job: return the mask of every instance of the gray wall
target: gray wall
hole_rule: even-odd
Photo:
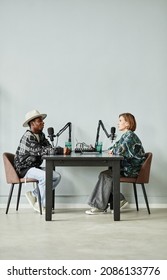
[[[166,74],[167,70],[167,1],[163,0],[16,0],[0,0],[0,140],[0,155],[5,151],[15,152],[20,138],[25,130],[22,126],[26,112],[35,109],[48,114],[44,131],[47,136],[47,127],[53,126],[56,133],[69,121],[73,123],[72,131],[73,149],[76,144],[76,139],[94,145],[98,120],[102,119],[109,132],[111,126],[116,126],[119,113],[129,111],[136,116],[138,126],[136,132],[141,139],[146,151],[153,151],[153,160],[150,184],[147,189],[150,203],[163,206],[167,204],[166,169],[167,165],[166,128],[165,122],[166,118],[167,84]],[[62,180],[57,190],[57,203],[86,204],[88,196],[95,184],[100,168],[58,168],[62,175]],[[0,164],[0,204],[6,203],[9,188],[6,183],[1,155]],[[131,188],[123,186],[123,191],[129,200],[133,203],[133,194]],[[110,142],[101,130],[100,138],[103,142],[104,149],[110,146]],[[68,130],[59,137],[59,145],[63,146],[68,137]],[[139,201],[143,203],[142,195]]]

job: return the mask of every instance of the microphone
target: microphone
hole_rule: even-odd
[[[112,141],[115,140],[116,136],[115,131],[116,133],[116,128],[115,127],[111,127],[111,139]]]
[[[52,141],[52,147],[54,147],[54,136],[55,138],[54,132],[54,128],[53,127],[49,127],[47,131],[48,131],[48,138],[49,136],[51,143]]]

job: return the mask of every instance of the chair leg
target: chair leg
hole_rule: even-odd
[[[147,196],[144,184],[141,184],[143,192],[144,198],[145,198],[145,202],[147,207],[148,212],[150,215],[150,210]]]
[[[40,189],[39,191],[38,183],[36,183],[37,187],[36,189],[37,189],[38,202],[39,204],[40,213],[42,216],[42,211],[41,200]]]
[[[11,200],[13,192],[14,186],[14,184],[11,184],[10,192],[8,198],[7,206],[6,210],[6,214],[8,214],[8,212]]]
[[[138,203],[137,192],[136,185],[134,182],[133,185],[134,193],[136,206],[137,211],[139,211]]]
[[[22,187],[22,183],[19,183],[18,194],[17,198],[16,211],[18,211],[20,199],[21,191]]]

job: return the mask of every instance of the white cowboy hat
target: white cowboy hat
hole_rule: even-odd
[[[42,119],[45,119],[47,115],[48,114],[42,114],[38,111],[37,110],[33,110],[29,112],[25,115],[25,120],[23,124],[23,127],[27,127],[29,122],[34,119],[40,117],[42,117]]]

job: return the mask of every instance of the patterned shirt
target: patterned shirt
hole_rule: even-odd
[[[141,142],[137,135],[133,132],[133,131],[129,130],[128,131],[124,133],[121,137],[119,141],[118,141],[110,148],[112,151],[114,155],[119,155],[124,157],[124,158],[121,162],[121,175],[124,176],[129,177],[127,176],[133,177],[137,177],[138,174],[145,159],[145,152]]]
[[[24,134],[21,139],[18,147],[16,153],[14,160],[14,165],[19,177],[24,177],[27,172],[31,167],[35,167],[40,168],[40,166],[43,162],[42,157],[45,153],[46,155],[48,151],[48,149],[52,146],[46,138],[44,133],[42,132],[37,136],[29,130],[27,130]]]

